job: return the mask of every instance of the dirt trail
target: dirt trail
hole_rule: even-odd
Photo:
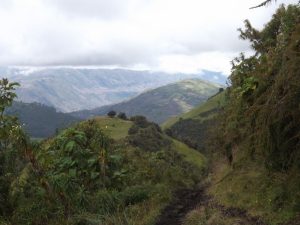
[[[229,218],[239,218],[239,223],[236,225],[268,225],[258,218],[250,216],[246,211],[236,208],[227,208],[223,206],[219,205],[214,202],[212,198],[205,194],[205,188],[201,188],[203,189],[193,190],[188,189],[180,190],[175,193],[173,202],[166,207],[163,211],[161,215],[158,219],[155,225],[182,225],[184,219],[187,214],[192,210],[200,206],[213,208],[219,211],[224,217]]]
[[[198,190],[183,189],[183,190],[176,191],[174,200],[164,209],[156,224],[157,225],[181,225],[183,220],[188,212],[194,209],[198,204],[204,200],[203,198],[204,194],[202,189]]]

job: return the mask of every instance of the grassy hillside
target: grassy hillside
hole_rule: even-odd
[[[176,123],[183,119],[194,119],[202,121],[206,119],[209,114],[212,115],[214,110],[215,110],[219,107],[221,107],[225,100],[225,91],[221,93],[209,98],[208,100],[200,104],[191,110],[185,113],[170,118],[161,125],[163,129],[165,129],[169,128]]]
[[[118,118],[102,117],[95,117],[94,119],[101,128],[105,134],[116,140],[120,140],[125,138],[129,135],[128,134],[129,129],[133,126],[134,122],[129,120],[123,120]],[[176,150],[178,154],[182,155],[187,162],[189,162],[197,167],[203,170],[206,166],[206,159],[203,154],[200,153],[194,149],[191,148],[181,142],[171,138],[172,139],[170,139],[174,148],[174,150]]]
[[[118,118],[102,117],[96,117],[95,120],[99,126],[103,129],[103,132],[112,138],[116,140],[120,140],[125,138],[128,136],[128,132],[134,123],[134,122],[127,120],[123,120]],[[200,153],[194,149],[191,148],[181,142],[171,138],[172,145],[177,153],[183,156],[184,160],[192,164],[201,169],[205,169],[206,165],[206,159],[203,154]]]
[[[210,132],[216,124],[216,117],[218,113],[221,109],[224,104],[225,100],[225,91],[212,97],[204,103],[199,105],[189,112],[183,114],[176,117],[173,117],[166,121],[162,126],[165,131],[168,135],[181,141],[192,147],[201,151],[205,151],[206,147],[207,140]]]
[[[105,134],[106,134],[110,137],[116,140],[119,140],[126,137],[128,135],[128,131],[129,129],[133,124],[133,122],[132,121],[124,120],[118,118],[102,117],[95,117],[94,119],[101,128]]]
[[[119,112],[125,112],[128,116],[141,115],[146,116],[148,120],[150,120],[159,123],[163,122],[170,117],[175,116],[188,111],[208,98],[218,92],[220,85],[207,82],[202,80],[194,79],[179,82],[154,89],[141,94],[131,100],[114,105],[106,106],[92,110],[81,111],[72,113],[72,115],[81,118],[88,118],[97,115],[105,115],[112,110]]]
[[[292,225],[300,223],[300,123],[299,117],[300,77],[300,47],[299,43],[300,33],[300,10],[299,5],[291,5],[286,7],[281,6],[273,16],[271,21],[261,30],[255,30],[247,20],[245,30],[241,30],[241,37],[251,42],[255,55],[247,57],[242,54],[234,60],[230,81],[232,85],[226,90],[226,103],[218,118],[218,124],[215,128],[208,148],[212,154],[211,174],[208,180],[212,181],[208,191],[220,207],[196,209],[193,213],[193,221],[201,221],[205,224],[214,224],[231,225],[236,216],[243,215],[244,219],[251,217],[252,221],[248,219],[248,224],[260,224],[273,225],[277,224]],[[224,213],[224,209],[235,209],[235,213]],[[186,225],[200,224],[191,222]]]
[[[207,164],[207,160],[205,156],[194,149],[193,149],[189,147],[185,144],[181,142],[174,139],[172,139],[174,147],[174,148],[179,154],[183,156],[185,160],[198,168],[202,169],[202,170],[206,168]]]
[[[32,103],[14,102],[12,106],[7,109],[6,112],[8,115],[12,115],[17,117],[27,133],[33,138],[45,138],[54,135],[57,131],[67,127],[74,123],[75,123],[81,120],[68,114],[57,112],[55,108],[40,104],[41,103]]]
[[[110,224],[153,225],[164,206],[172,201],[173,193],[179,189],[193,188],[198,184],[206,168],[206,161],[203,155],[178,142],[171,139],[163,133],[158,125],[148,121],[142,116],[134,117],[129,121],[116,118],[98,117],[92,120],[80,122],[65,130],[60,131],[58,135],[41,142],[32,142],[26,138],[21,128],[14,119],[6,114],[0,118],[8,125],[8,130],[4,127],[0,141],[2,148],[0,154],[1,170],[0,177],[0,224],[10,225],[27,224],[71,225]]]

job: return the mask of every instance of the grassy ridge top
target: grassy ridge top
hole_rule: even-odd
[[[118,118],[114,118],[106,117],[102,116],[104,117],[96,117],[95,119],[97,123],[103,130],[105,134],[116,140],[119,140],[124,138],[128,135],[128,131],[133,124],[133,122],[132,121],[124,120]],[[194,149],[193,149],[189,147],[185,144],[181,142],[171,138],[170,139],[174,148],[178,153],[184,157],[184,160],[192,164],[200,169],[202,169],[206,167],[206,159],[204,155]]]
[[[98,116],[100,117],[96,117],[95,119],[100,127],[102,128],[105,134],[116,140],[119,140],[126,137],[128,133],[129,128],[131,127],[133,123],[131,121],[123,120],[118,118],[102,117]]]

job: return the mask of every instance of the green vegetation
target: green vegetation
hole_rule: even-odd
[[[286,7],[281,6],[263,30],[259,31],[253,28],[249,21],[245,21],[246,30],[240,29],[242,39],[249,40],[255,52],[254,56],[247,57],[242,54],[233,61],[232,73],[230,77],[231,85],[226,91],[212,98],[190,112],[171,119],[163,125],[166,133],[194,147],[199,148],[198,141],[205,147],[211,169],[207,181],[209,183],[208,194],[214,198],[202,200],[203,204],[188,213],[184,221],[185,225],[200,225],[218,224],[222,225],[243,224],[261,224],[260,220],[265,224],[298,224],[300,209],[300,187],[299,164],[300,160],[299,113],[300,85],[299,81],[300,61],[299,53],[300,25],[300,9],[298,5],[291,5]],[[206,139],[206,145],[202,141]]]
[[[0,224],[75,224],[125,224],[148,225],[153,224],[160,211],[172,198],[173,191],[182,188],[192,188],[198,183],[205,168],[205,161],[202,155],[178,143],[172,144],[172,140],[162,133],[158,125],[147,121],[144,117],[134,117],[129,121],[116,118],[97,118],[80,123],[60,132],[56,137],[40,142],[31,142],[24,134],[16,119],[1,113],[1,142],[0,199],[1,203],[0,212]],[[2,80],[1,99],[2,112],[11,104],[15,96],[13,92],[15,84],[11,84],[6,80]],[[141,144],[142,139],[147,145]]]
[[[216,117],[221,109],[225,102],[225,94],[226,93],[222,92],[212,97],[204,103],[195,108],[189,112],[176,117],[170,118],[167,122],[162,125],[168,135],[174,138],[183,142],[189,146],[200,151],[205,152],[206,150],[207,141],[210,132],[216,124]]]
[[[300,135],[299,110],[300,88],[299,76],[300,66],[299,46],[300,30],[300,9],[298,5],[291,5],[286,7],[281,6],[274,15],[271,21],[260,31],[253,28],[249,21],[245,21],[246,29],[241,31],[241,38],[250,41],[255,52],[255,56],[247,57],[242,55],[234,60],[232,72],[230,79],[232,86],[226,90],[226,102],[224,112],[220,115],[218,129],[212,139],[211,150],[216,153],[214,159],[215,163],[212,179],[214,183],[210,191],[223,205],[244,208],[254,215],[258,215],[270,224],[276,224],[288,221],[296,216],[300,211],[300,180],[299,176],[300,148]],[[220,161],[220,151],[226,158],[227,163]]]
[[[57,112],[55,108],[40,104],[41,103],[29,103],[17,102],[15,101],[11,107],[7,108],[5,112],[6,114],[18,117],[18,118],[24,129],[30,136],[32,138],[46,138],[55,135],[58,131],[67,127],[79,121],[79,119],[68,114]]]
[[[181,120],[188,119],[193,119],[202,121],[206,120],[209,113],[219,108],[223,106],[225,100],[225,96],[224,92],[221,92],[221,93],[209,98],[206,102],[200,104],[193,109],[183,114],[173,117],[169,118],[167,121],[162,124],[162,128],[165,129],[169,128],[173,125]]]
[[[130,121],[125,120],[117,118],[103,117],[95,117],[94,119],[101,128],[105,134],[112,138],[116,140],[119,140],[124,138],[127,136],[129,128],[132,126],[132,122]]]
[[[267,25],[260,31],[253,28],[249,21],[245,21],[245,30],[240,29],[242,39],[249,40],[255,52],[253,56],[246,57],[243,53],[233,61],[232,73],[230,77],[231,86],[213,96],[204,103],[187,113],[172,118],[163,125],[164,131],[156,124],[147,120],[145,116],[134,116],[128,119],[125,113],[110,113],[109,117],[98,117],[79,123],[59,132],[56,136],[43,141],[35,142],[27,137],[19,123],[17,118],[4,112],[14,102],[17,83],[9,83],[7,79],[0,80],[0,224],[9,225],[29,224],[36,225],[153,225],[164,207],[175,202],[175,207],[166,207],[167,215],[176,215],[180,212],[185,212],[180,217],[184,225],[281,224],[295,224],[299,222],[300,206],[300,103],[300,5],[291,5],[286,7],[281,6]],[[182,101],[172,90],[164,88],[162,94]],[[199,203],[199,207],[194,208],[186,214],[190,202]],[[193,86],[195,81],[185,81],[183,87]],[[151,110],[141,104],[143,110]],[[198,151],[206,152],[206,157]],[[180,105],[183,110],[186,102]],[[208,90],[202,87],[200,92]],[[194,201],[197,196],[200,202]],[[179,207],[186,207],[183,211]]]
[[[109,111],[107,114],[108,116],[112,118],[116,116],[116,112],[114,111]]]
[[[234,225],[243,224],[245,223],[241,223],[241,219],[237,217],[231,217],[222,215],[220,211],[213,207],[208,206],[206,207],[200,207],[197,209],[192,210],[186,217],[184,222],[183,225]]]
[[[206,169],[207,165],[207,161],[205,157],[200,153],[194,149],[193,149],[189,147],[183,143],[176,140],[173,140],[174,149],[180,154],[183,156],[186,161],[194,165],[199,168]]]

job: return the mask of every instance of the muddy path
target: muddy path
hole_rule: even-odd
[[[185,218],[187,214],[191,211],[196,208],[203,207],[207,207],[212,208],[216,210],[221,213],[224,218],[238,218],[239,223],[238,221],[237,225],[268,225],[259,218],[251,216],[244,210],[236,208],[228,208],[218,204],[214,202],[213,198],[207,195],[204,187],[199,189],[193,190],[189,189],[185,189],[177,191],[174,195],[174,199],[162,212],[155,225],[182,225]]]
[[[156,223],[156,225],[181,225],[187,213],[194,209],[199,203],[204,201],[203,197],[205,196],[203,190],[203,189],[194,190],[186,189],[185,189],[177,191],[174,195],[174,199],[163,211],[161,215]]]

